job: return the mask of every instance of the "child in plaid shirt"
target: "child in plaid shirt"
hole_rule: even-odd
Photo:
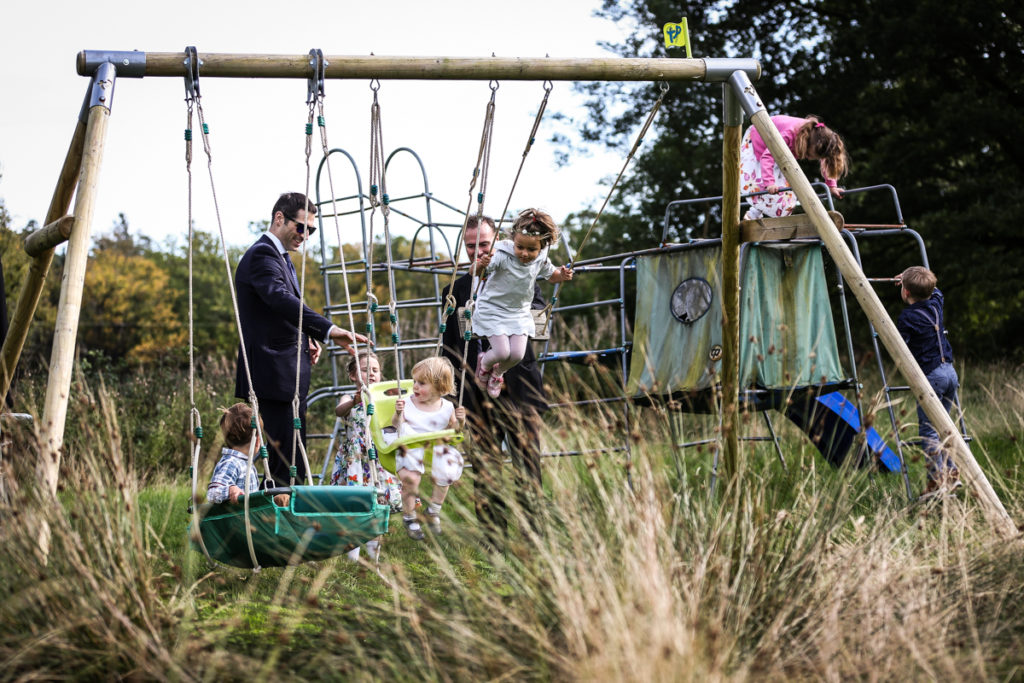
[[[222,414],[220,424],[225,443],[220,459],[215,467],[207,493],[208,500],[212,503],[221,503],[225,501],[237,503],[240,496],[246,493],[258,490],[259,485],[255,467],[249,470],[248,463],[251,448],[259,446],[253,441],[252,408],[245,403],[240,402],[233,405]],[[249,475],[246,482],[246,469]]]

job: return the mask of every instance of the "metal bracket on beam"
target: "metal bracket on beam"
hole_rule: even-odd
[[[117,74],[124,77],[141,78],[145,76],[146,66],[146,53],[139,51],[115,51],[85,50],[78,54],[76,60],[78,74],[85,76],[92,75],[101,64],[106,63],[114,64],[117,68]]]
[[[766,110],[750,80],[745,72],[741,71],[735,71],[728,79],[729,84],[738,98],[740,105],[748,117],[752,117],[755,113]]]
[[[708,82],[725,82],[737,71],[744,72],[749,80],[756,81],[761,77],[761,64],[756,59],[729,58],[704,58],[706,72],[703,81]]]
[[[96,72],[91,85],[88,105],[88,109],[98,106],[104,106],[108,111],[111,109],[114,91],[115,80],[117,72],[116,68],[111,62],[103,62],[97,67]]]

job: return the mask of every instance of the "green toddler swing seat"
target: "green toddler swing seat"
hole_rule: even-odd
[[[461,443],[464,437],[462,433],[453,429],[447,429],[427,433],[413,434],[387,441],[384,429],[390,428],[395,411],[395,404],[400,394],[407,397],[412,391],[413,379],[382,381],[370,385],[363,390],[364,405],[373,407],[373,414],[369,416],[371,435],[381,465],[390,472],[394,472],[396,454],[400,448],[424,448],[424,464],[428,467],[432,460],[433,449],[425,446],[433,445]]]
[[[356,486],[293,486],[250,493],[249,517],[257,566],[277,566],[328,559],[387,532],[390,512],[389,506],[379,504],[374,487]],[[254,568],[246,536],[244,507],[241,501],[237,503],[202,504],[199,508],[199,529],[209,557],[220,563],[243,568]],[[284,508],[275,504],[272,497],[281,493],[291,494],[289,502]],[[193,549],[203,552],[190,524],[189,534]]]

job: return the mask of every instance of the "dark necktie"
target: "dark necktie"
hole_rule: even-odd
[[[296,270],[293,263],[287,253],[282,255],[286,263],[296,289],[299,290],[299,283]]]

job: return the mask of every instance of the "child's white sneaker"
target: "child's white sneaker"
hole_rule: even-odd
[[[417,541],[424,541],[425,535],[419,523],[415,518],[411,519],[403,518],[403,522],[409,537]]]

